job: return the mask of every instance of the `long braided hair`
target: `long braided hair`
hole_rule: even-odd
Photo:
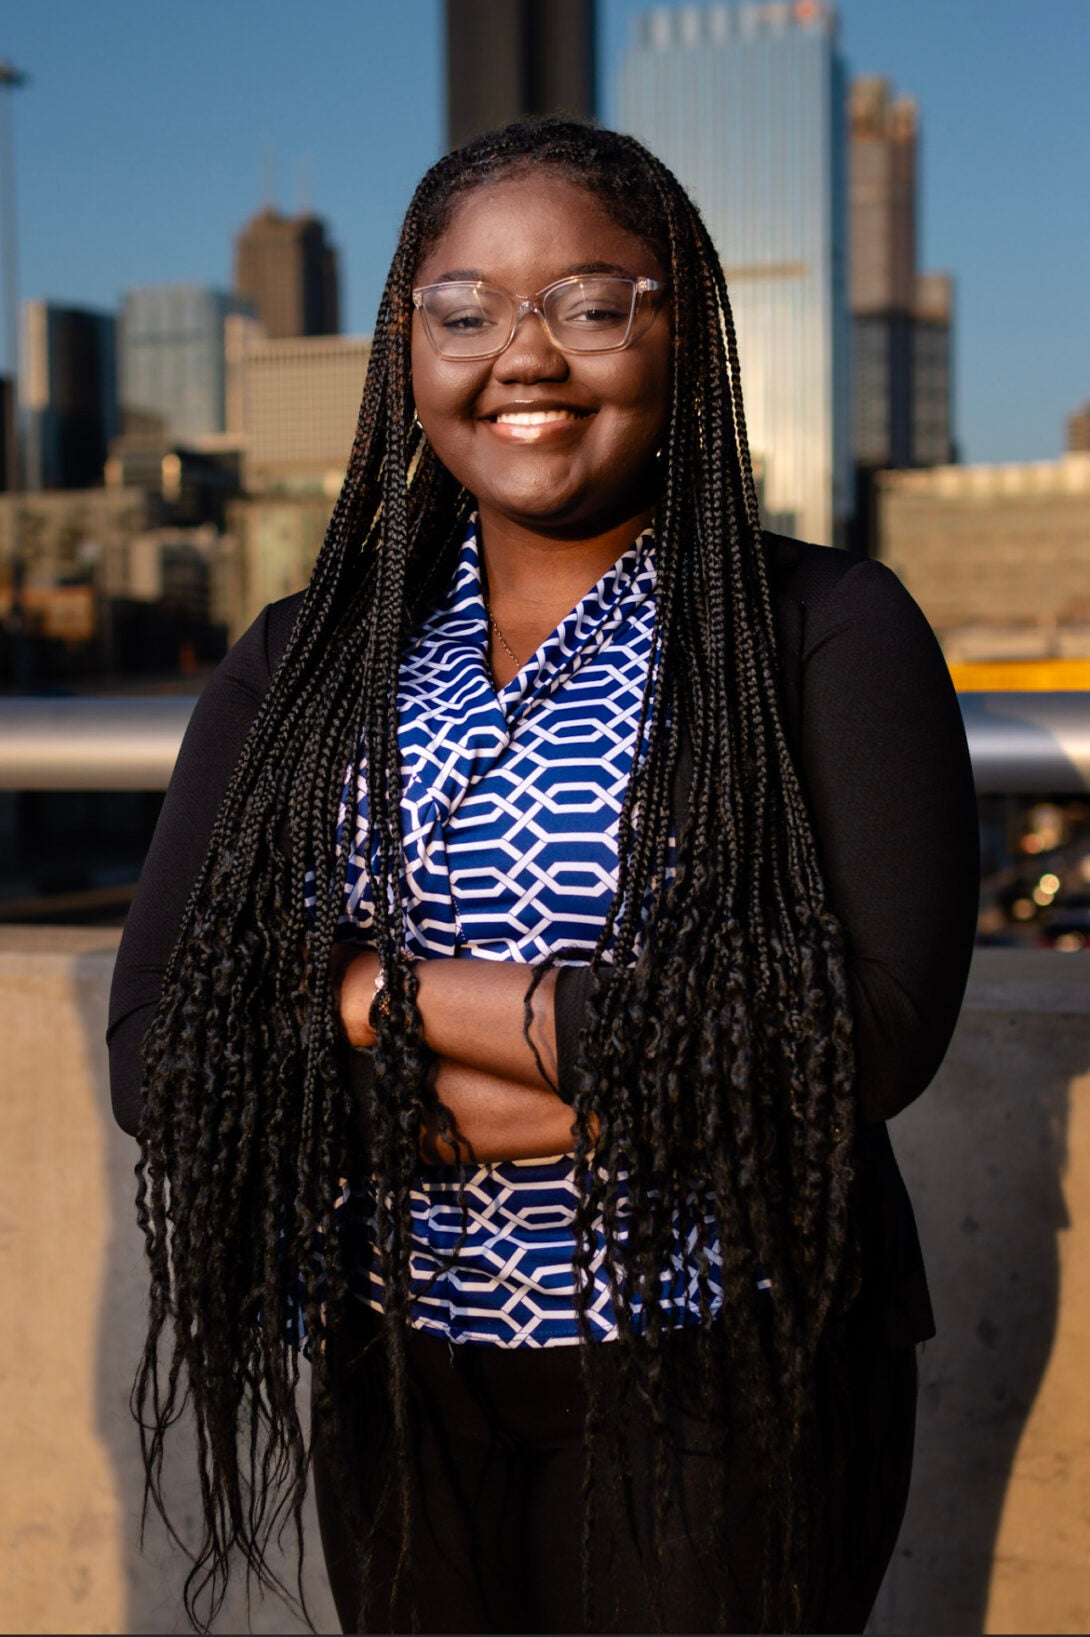
[[[324,1346],[347,1302],[346,1254],[335,1211],[353,1128],[329,964],[347,860],[333,833],[346,771],[365,746],[372,836],[376,943],[392,998],[379,1024],[367,1118],[373,1178],[403,1536],[400,1581],[412,1570],[410,1434],[404,1339],[409,1303],[410,1207],[421,1113],[435,1101],[402,931],[397,680],[401,647],[428,600],[444,588],[472,501],[432,452],[414,418],[409,353],[414,271],[469,189],[543,168],[590,191],[617,223],[652,244],[669,272],[674,324],[672,393],[655,524],[658,606],[637,759],[620,819],[618,890],[591,962],[596,978],[581,1037],[574,1112],[579,1296],[588,1402],[583,1574],[589,1600],[591,1529],[622,1491],[625,1406],[649,1404],[655,1434],[657,1542],[669,1487],[664,1400],[671,1365],[661,1288],[680,1220],[699,1220],[690,1256],[704,1322],[698,1329],[700,1394],[720,1434],[723,1517],[733,1448],[751,1448],[764,1495],[767,1602],[752,1618],[774,1626],[803,1619],[813,1585],[816,1514],[809,1483],[814,1365],[828,1321],[852,1296],[853,1063],[842,934],[828,907],[810,818],[783,728],[772,605],[747,440],[734,329],[722,269],[698,212],[672,174],[635,140],[573,120],[524,120],[452,152],[423,177],[407,213],[384,293],[348,472],[292,635],[231,780],[185,914],[146,1047],[138,1211],[151,1267],[150,1325],[134,1391],[151,1501],[161,1509],[164,1438],[186,1404],[195,1424],[204,1522],[186,1585],[186,1609],[199,1627],[215,1618],[236,1553],[260,1583],[290,1595],[270,1568],[270,1546],[288,1524],[300,1530],[310,1451],[297,1408],[296,1299],[311,1337],[316,1412],[331,1411]],[[589,1343],[590,1270],[602,1232],[621,1341],[609,1349]],[[672,834],[681,766],[692,765],[684,827]],[[662,1562],[658,1543],[647,1561],[653,1607]]]

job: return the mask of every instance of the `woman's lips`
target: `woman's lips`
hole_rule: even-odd
[[[520,410],[502,411],[486,419],[485,423],[504,441],[525,444],[557,441],[570,434],[571,430],[589,419],[591,412],[568,409],[548,409],[544,410]]]

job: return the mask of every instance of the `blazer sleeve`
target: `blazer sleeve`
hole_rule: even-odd
[[[191,716],[119,945],[111,989],[107,1035],[112,1105],[115,1117],[125,1132],[137,1134],[142,1096],[142,1043],[158,1003],[165,973],[191,889],[203,861],[222,799],[283,647],[297,598],[266,608],[226,656],[201,693]]]
[[[843,572],[844,554],[829,552],[814,595],[807,599],[799,703],[799,761],[831,902],[846,935],[861,1112],[865,1121],[887,1120],[917,1097],[933,1079],[949,1045],[964,993],[975,932],[979,887],[979,832],[970,760],[957,698],[941,650],[922,613],[893,573],[878,562],[859,561]],[[558,1074],[561,1096],[572,1099],[583,1019],[592,984],[589,967],[562,967],[555,992]]]
[[[831,902],[845,930],[850,974],[858,1081],[864,1120],[887,1120],[919,1095],[933,1078],[949,1045],[963,997],[975,933],[979,887],[979,831],[970,760],[958,701],[941,650],[922,613],[891,570],[874,561],[859,561],[819,601],[807,605],[801,693],[801,764]]]

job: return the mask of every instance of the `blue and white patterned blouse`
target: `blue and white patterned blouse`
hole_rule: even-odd
[[[496,692],[488,662],[488,624],[482,595],[475,525],[471,523],[447,594],[410,641],[401,664],[399,691],[406,949],[416,957],[464,954],[480,959],[532,963],[560,949],[594,947],[616,888],[618,822],[632,765],[655,616],[655,566],[649,531],[622,555],[507,684]],[[468,1214],[463,1224],[456,1169],[430,1169],[413,1191],[412,1323],[454,1341],[539,1347],[578,1342],[572,1263],[577,1188],[571,1156],[480,1164],[462,1178]],[[364,854],[369,835],[365,772],[361,765],[355,782],[356,827],[340,935],[367,943],[374,922]],[[663,1276],[664,1311],[681,1324],[699,1318],[696,1271],[679,1234],[674,1264]],[[371,1199],[353,1195],[347,1206],[358,1227],[357,1294],[380,1309],[383,1289],[370,1250]],[[596,1337],[617,1335],[599,1240],[591,1321]],[[712,1287],[718,1299],[718,1255],[712,1250]],[[340,819],[343,839],[349,786]]]

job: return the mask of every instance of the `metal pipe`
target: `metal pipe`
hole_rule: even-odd
[[[195,701],[192,697],[112,697],[24,698],[0,700],[0,790],[165,790]]]
[[[959,698],[973,764],[974,781],[979,795],[1076,795],[1090,792],[1090,692],[998,692],[960,694]]]
[[[148,697],[0,698],[0,790],[165,790],[195,700],[190,697]],[[1074,795],[1090,793],[1090,693],[1025,693],[960,694],[978,794]]]

